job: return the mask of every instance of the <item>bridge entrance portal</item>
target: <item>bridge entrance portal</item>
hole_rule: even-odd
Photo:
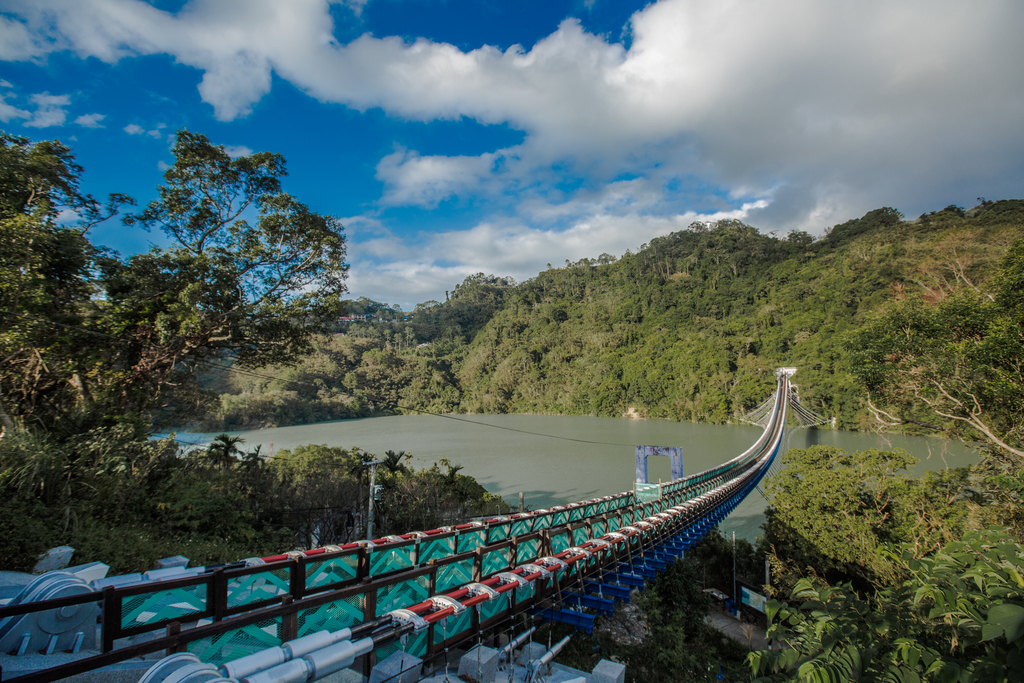
[[[641,483],[648,483],[648,476],[647,457],[652,456],[668,456],[671,460],[671,476],[673,481],[680,479],[684,476],[683,470],[682,449],[678,447],[650,446],[636,446],[636,482]]]

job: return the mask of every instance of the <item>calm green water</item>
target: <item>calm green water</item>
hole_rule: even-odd
[[[755,442],[762,429],[745,425],[711,425],[651,420],[581,417],[510,415],[458,416],[458,420],[429,416],[403,416],[361,419],[241,432],[247,449],[262,443],[264,454],[307,444],[354,447],[378,454],[394,449],[413,453],[413,467],[426,467],[443,457],[464,466],[462,473],[475,477],[483,486],[515,505],[523,491],[527,505],[535,509],[631,490],[634,473],[634,444],[682,446],[686,474],[704,470],[740,454]],[[902,448],[921,460],[918,472],[972,464],[978,457],[960,444],[935,438],[890,436],[828,430],[797,430],[791,434],[789,447],[802,448],[814,444],[834,445],[849,451],[871,448]],[[757,492],[750,495],[721,526],[724,533],[754,539],[763,520],[764,500]],[[652,458],[649,462],[649,480],[670,479],[669,458]],[[178,438],[204,442],[210,435],[188,434]]]

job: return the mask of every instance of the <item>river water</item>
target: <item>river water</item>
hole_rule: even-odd
[[[354,447],[380,455],[388,450],[412,452],[412,466],[425,468],[443,457],[464,467],[461,473],[473,476],[488,490],[516,506],[521,491],[532,510],[632,489],[636,444],[682,447],[685,474],[702,471],[742,453],[756,441],[762,429],[747,425],[711,425],[680,422],[607,418],[516,415],[482,415],[441,417],[422,415],[349,420],[231,433],[242,436],[246,451],[260,444],[264,454],[307,444]],[[902,448],[921,460],[917,472],[973,464],[978,456],[961,444],[941,439],[799,428],[790,434],[789,448],[802,448],[815,444],[838,446],[848,451],[876,448]],[[764,519],[765,500],[755,491],[721,525],[722,532],[754,540]],[[671,478],[668,458],[649,459],[649,481]],[[179,439],[202,443],[212,438],[211,434],[178,434]]]

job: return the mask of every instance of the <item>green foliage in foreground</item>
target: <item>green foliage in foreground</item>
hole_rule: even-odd
[[[189,557],[194,565],[214,564],[293,549],[347,542],[365,537],[368,491],[368,461],[377,457],[359,450],[307,445],[266,458],[257,451],[245,452],[239,438],[221,434],[207,449],[184,452],[174,440],[137,441],[130,426],[94,429],[71,440],[50,439],[26,430],[13,430],[0,439],[0,568],[30,571],[39,554],[52,547],[68,544],[76,549],[75,562],[104,561],[115,574],[151,569],[158,558],[181,554]],[[375,537],[457,523],[477,514],[508,512],[509,507],[447,461],[417,472],[402,462],[408,455],[388,453],[376,481],[386,488],[378,508]]]
[[[889,681],[984,682],[1024,680],[1024,554],[1016,540],[997,530],[966,533],[963,540],[949,543],[928,557],[916,559],[909,553],[889,552],[892,561],[899,562],[909,577],[898,585],[880,590],[865,599],[847,584],[831,588],[809,579],[799,580],[791,596],[793,606],[771,600],[767,609],[772,624],[768,635],[792,649],[752,653],[748,662],[758,681],[802,681],[818,683],[856,681]]]

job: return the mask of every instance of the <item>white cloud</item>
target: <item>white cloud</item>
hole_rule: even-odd
[[[225,145],[224,148],[225,152],[232,158],[236,158],[253,154],[253,150],[247,146],[241,145]]]
[[[7,88],[13,88],[13,84],[8,81],[4,79],[0,79],[0,87]]]
[[[22,124],[28,127],[34,127],[41,128],[57,126],[63,126],[66,120],[66,114],[65,107],[70,106],[70,97],[66,95],[50,95],[48,91],[30,96],[31,101],[36,107],[31,119]]]
[[[100,122],[107,117],[105,114],[94,113],[80,116],[75,119],[75,123],[81,126],[89,128],[101,128],[105,127]]]
[[[499,155],[489,153],[474,157],[466,156],[422,156],[404,149],[400,149],[384,157],[377,166],[376,177],[386,183],[386,190],[382,200],[385,204],[400,205],[415,205],[434,207],[441,201],[466,190],[476,190],[481,182],[490,177]]]
[[[166,171],[170,169],[171,165],[161,160],[157,161],[157,166],[160,171]]]
[[[143,127],[133,123],[134,124],[129,124],[122,129],[130,135],[145,135],[157,139],[161,139],[163,136],[163,129],[166,128],[166,124],[160,123],[153,129],[147,130]]]
[[[8,122],[15,119],[26,119],[30,117],[31,113],[27,111],[6,103],[4,94],[0,94],[0,121]]]

